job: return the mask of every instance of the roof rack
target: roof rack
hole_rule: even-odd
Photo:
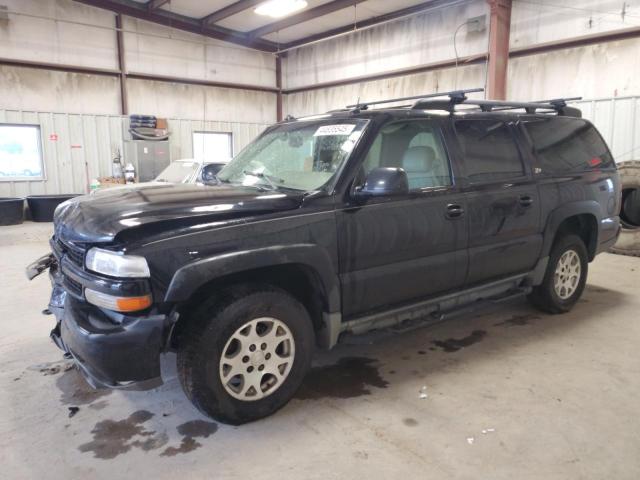
[[[548,112],[555,112],[559,115],[564,116],[581,117],[582,115],[580,110],[576,108],[567,106],[567,101],[578,100],[582,97],[573,97],[564,99],[562,98],[543,101],[529,102],[520,102],[489,100],[471,100],[466,98],[460,101],[429,100],[420,99],[411,106],[411,109],[420,110],[444,110],[453,113],[457,105],[467,105],[477,107],[484,112],[497,112],[506,110],[523,109],[528,113],[536,113],[539,109]]]
[[[566,98],[555,98],[547,100],[536,100],[531,103],[538,104],[548,104],[561,115],[572,116],[582,116],[582,112],[578,109],[574,107],[570,107],[566,104],[569,102],[573,102],[577,100],[582,100],[582,97],[570,97]],[[495,112],[505,110],[512,110],[520,108],[525,108],[523,104],[516,102],[516,105],[510,106],[497,106],[497,108],[493,108],[489,111]]]
[[[446,92],[442,92],[406,97],[402,97],[384,100],[369,102],[358,102],[358,103],[346,106],[347,109],[353,109],[366,110],[369,106],[389,103],[393,103],[402,101],[424,99],[448,96],[451,102],[459,103],[467,99],[466,94],[469,93],[483,92],[484,88],[474,88],[472,89],[457,90]]]

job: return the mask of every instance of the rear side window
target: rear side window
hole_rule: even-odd
[[[458,138],[463,152],[465,168],[469,181],[475,183],[500,181],[520,177],[525,174],[517,145],[507,125],[500,121],[490,120],[460,120],[455,123]]]
[[[593,125],[584,120],[572,118],[553,117],[542,119],[538,119],[525,123],[525,127],[533,143],[534,150],[538,159],[542,173],[556,173],[577,172],[601,168],[605,168],[614,166],[613,159],[606,145]]]

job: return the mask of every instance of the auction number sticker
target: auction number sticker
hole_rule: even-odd
[[[314,135],[315,136],[324,136],[349,135],[354,129],[356,125],[354,124],[338,124],[334,125],[325,125],[318,128]]]

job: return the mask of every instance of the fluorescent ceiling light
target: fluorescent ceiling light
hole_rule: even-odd
[[[278,18],[282,17],[303,9],[307,6],[307,1],[303,0],[270,0],[260,5],[254,10],[256,14]]]

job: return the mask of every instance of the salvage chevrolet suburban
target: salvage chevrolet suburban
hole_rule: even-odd
[[[551,314],[569,311],[584,291],[589,261],[614,244],[619,233],[620,184],[613,157],[596,128],[563,100],[529,103],[470,100],[463,90],[446,94],[399,99],[411,105],[383,108],[364,103],[318,116],[286,120],[269,128],[218,173],[204,172],[205,185],[156,184],[74,198],[56,209],[50,253],[28,267],[30,278],[48,268],[53,287],[49,308],[57,319],[50,337],[75,363],[93,387],[148,388],[161,382],[160,355],[177,351],[177,371],[186,396],[205,414],[234,425],[268,416],[292,398],[310,367],[314,347],[331,348],[343,333],[356,334],[403,323],[424,325],[487,304],[526,295],[535,306]]]

